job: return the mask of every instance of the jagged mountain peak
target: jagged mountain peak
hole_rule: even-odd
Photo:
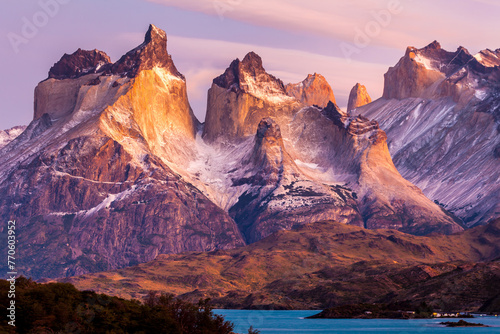
[[[79,49],[72,54],[64,54],[59,61],[54,64],[49,71],[48,78],[62,79],[75,78],[91,73],[95,73],[104,65],[112,63],[109,57],[106,53],[96,49],[88,51]]]
[[[430,50],[432,49],[437,50],[441,49],[441,44],[436,40],[434,40],[434,41],[423,48],[425,50]]]
[[[497,147],[499,147],[498,124],[500,120],[500,52],[487,49],[472,56],[466,48],[458,47],[455,52],[445,51],[435,42],[421,49],[410,47],[396,65],[390,68],[385,75],[384,98],[354,112],[379,120],[382,129],[387,131],[389,147],[395,163],[402,175],[421,188],[427,196],[455,214],[469,226],[479,223],[484,223],[498,215],[498,186],[490,181],[498,179],[499,172]]]
[[[151,24],[145,36],[143,43],[120,58],[112,67],[111,72],[114,74],[119,74],[130,77],[135,77],[141,70],[150,70],[156,67],[165,68],[171,74],[184,80],[184,76],[178,72],[170,56],[167,51],[167,37],[166,32]]]
[[[472,57],[467,49],[461,46],[453,53],[442,48],[439,42],[435,41],[424,47],[419,49],[412,47],[408,47],[402,60],[409,59],[414,66],[419,66],[425,69],[440,72],[447,76],[455,72],[457,68],[466,64]],[[404,60],[402,65],[409,65],[410,63],[404,63]]]
[[[228,68],[227,68],[223,74],[213,80],[213,83],[218,85],[220,87],[228,89],[230,88],[237,89],[235,88],[242,89],[240,84],[244,79],[244,75],[249,75],[255,77],[261,74],[267,74],[263,66],[262,59],[259,55],[252,51],[245,55],[242,61],[238,58],[232,61]]]
[[[332,89],[325,77],[317,73],[312,74],[308,74],[306,78],[301,82],[294,84],[289,84],[285,87],[288,95],[294,97],[302,103],[310,106],[315,105],[321,108],[327,107],[329,101],[336,103],[335,97]]]
[[[361,83],[356,83],[356,85],[351,89],[348,101],[347,113],[354,109],[365,105],[371,103],[371,98],[369,95],[365,86],[360,84]]]
[[[262,141],[263,138],[270,138],[281,139],[281,131],[279,126],[272,118],[268,117],[262,119],[259,124],[257,130],[256,136],[258,141]]]
[[[494,69],[500,62],[496,53],[490,53],[486,51],[473,57],[468,50],[460,45],[455,52],[445,51],[436,41],[420,49],[413,47],[408,47],[405,54],[395,66],[390,68],[385,75],[385,81],[383,97],[387,99],[404,99],[410,97],[433,98],[450,97],[456,102],[466,103],[469,98],[474,95],[474,90],[481,87],[477,84],[483,81],[496,82],[500,76],[499,71]]]
[[[220,87],[237,91],[242,91],[253,95],[259,98],[266,99],[266,95],[286,95],[286,93],[283,82],[279,79],[268,73],[264,70],[262,59],[259,55],[252,51],[246,54],[242,61],[238,59],[233,60],[230,65],[223,74],[213,80],[213,83]]]
[[[301,104],[295,98],[287,95],[285,87],[282,81],[267,72],[262,65],[262,58],[254,52],[249,52],[242,61],[234,59],[224,73],[214,79],[208,94],[208,100],[206,120],[203,132],[203,138],[212,142],[220,138],[241,138],[255,135],[260,119],[271,116],[275,117],[283,113],[291,113],[295,106]],[[246,101],[241,108],[237,107],[242,101]]]
[[[171,253],[186,250],[211,250],[242,245],[243,241],[237,226],[230,216],[175,172],[172,161],[181,164],[193,158],[193,145],[198,123],[189,105],[185,80],[178,73],[166,49],[166,34],[151,24],[142,44],[126,54],[114,64],[108,63],[98,69],[94,68],[80,76],[63,80],[50,78],[38,84],[35,90],[35,117],[26,130],[3,149],[0,155],[0,213],[23,220],[22,229],[38,232],[36,245],[24,247],[27,255],[23,264],[26,274],[33,277],[61,276],[130,265],[152,259],[160,253]],[[63,57],[68,60],[84,59],[74,67],[93,65],[101,53],[79,50],[74,57]],[[62,250],[56,254],[39,251],[43,248]],[[28,184],[29,192],[19,189],[16,184]],[[45,227],[46,221],[56,227],[49,232]],[[91,259],[83,248],[98,256]],[[101,267],[101,257],[106,257],[106,264]],[[52,235],[49,241],[45,237],[45,233]],[[11,203],[20,203],[14,210]]]
[[[61,79],[76,78],[89,74],[98,73],[108,75],[112,74],[130,77],[135,77],[141,70],[150,70],[155,67],[159,67],[167,69],[169,73],[182,79],[184,79],[183,75],[178,72],[170,56],[167,51],[167,37],[166,32],[151,24],[145,35],[144,42],[120,58],[117,62],[113,64],[107,54],[101,51],[97,50],[88,51],[79,49],[71,55],[66,54],[49,70],[49,78]]]
[[[482,50],[475,55],[474,56],[475,59],[482,65],[486,67],[493,67],[500,66],[500,49],[498,49],[494,51],[489,49],[484,49],[486,50]]]
[[[263,66],[263,62],[261,57],[256,53],[252,51],[248,53],[247,53],[241,62],[242,66],[246,69],[259,73],[265,72],[265,70]]]
[[[38,246],[29,249],[27,258],[37,262],[38,276],[47,272],[40,267],[57,260],[57,275],[99,270],[101,258],[89,260],[96,253],[109,263],[102,268],[114,268],[152,259],[160,253],[208,250],[238,246],[245,240],[255,241],[281,229],[290,229],[301,224],[330,219],[371,228],[388,227],[419,234],[435,231],[450,233],[459,229],[439,208],[399,175],[388,152],[385,134],[375,122],[361,116],[352,117],[341,111],[330,96],[331,88],[323,77],[316,73],[307,77],[302,83],[301,99],[287,95],[283,82],[265,71],[261,57],[253,52],[233,61],[223,74],[214,80],[208,95],[207,115],[202,137],[198,136],[199,125],[189,105],[185,80],[177,71],[166,49],[167,39],[165,32],[151,24],[142,44],[126,54],[114,64],[108,63],[79,77],[66,80],[48,79],[38,85],[35,97],[35,119],[17,142],[17,152],[2,150],[0,164],[4,181],[0,182],[0,214],[18,216],[33,235],[40,229],[36,244],[47,249],[70,245],[67,252],[54,259],[47,251],[38,256]],[[327,97],[326,107],[306,106],[302,93],[311,101],[307,88],[314,88],[318,83],[327,85],[318,95]],[[49,240],[44,236],[50,223],[58,227],[57,238]],[[94,64],[90,53],[80,52],[90,65]],[[81,261],[68,267],[66,259],[76,260],[82,256]],[[28,194],[21,184],[36,185]],[[11,203],[19,203],[14,212],[10,210]],[[91,249],[91,255],[83,255],[83,249]]]
[[[150,24],[148,31],[146,32],[145,39],[144,43],[148,44],[149,43],[155,43],[164,44],[166,50],[167,37],[166,33],[164,30],[160,29],[153,24]]]
[[[449,63],[459,64],[463,64],[464,61],[470,60],[471,55],[467,49],[463,46],[459,46],[455,52],[449,51],[442,48],[441,44],[437,41],[433,41],[433,42],[424,47],[420,48],[420,49],[413,46],[409,46],[406,51],[404,56],[415,60],[415,56],[419,55],[433,60],[443,62],[448,62],[444,65],[450,65]]]
[[[345,128],[345,122],[347,118],[347,116],[335,103],[331,102],[329,102],[326,107],[322,110],[323,115],[324,115],[334,123],[337,127],[341,128]]]
[[[323,77],[323,76],[315,72],[314,74],[308,74],[306,78],[307,81],[308,79],[308,81],[317,77]]]

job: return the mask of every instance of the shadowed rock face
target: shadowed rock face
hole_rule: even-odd
[[[351,89],[351,90],[348,101],[347,113],[354,109],[365,105],[371,103],[371,99],[367,92],[366,87],[358,83]]]
[[[275,174],[279,173],[281,168],[279,167],[283,162],[285,152],[280,128],[271,118],[265,118],[259,123],[255,139],[255,144],[252,156],[252,163],[265,175]],[[276,148],[275,152],[272,151]]]
[[[184,159],[191,154],[187,146],[192,143],[198,122],[192,114],[187,98],[185,80],[176,70],[167,54],[165,33],[151,25],[143,44],[114,63],[89,69],[103,53],[79,51],[56,64],[51,73],[65,73],[57,79],[52,77],[40,83],[35,90],[35,118],[25,131],[2,150],[0,156],[0,213],[17,221],[24,234],[17,239],[24,258],[18,265],[25,275],[35,278],[67,276],[124,267],[155,259],[158,254],[233,248],[245,244],[233,219],[198,190],[166,166],[169,159]],[[62,67],[71,70],[58,72]]]
[[[15,127],[5,130],[0,130],[0,149],[7,145],[22,133],[26,128],[26,126],[15,126]]]
[[[298,158],[302,161],[306,161],[305,155],[298,152],[314,152],[309,161],[314,161],[320,166],[331,168],[336,180],[342,180],[355,194],[357,209],[363,218],[365,228],[392,228],[415,234],[425,234],[434,231],[444,233],[451,233],[462,229],[453,219],[425,197],[419,189],[401,177],[392,162],[387,146],[385,132],[380,129],[377,122],[368,119],[362,116],[349,117],[332,104],[324,110],[310,109],[297,114],[292,127],[300,131],[293,136],[300,139],[295,141]],[[307,127],[300,125],[306,123]],[[318,147],[322,148],[314,151]]]
[[[251,175],[250,177],[234,179],[233,183],[237,185],[242,184],[248,185],[249,189],[240,196],[236,204],[228,210],[234,219],[248,242],[255,242],[280,230],[288,230],[307,223],[319,221],[328,217],[334,217],[343,222],[362,227],[363,223],[351,191],[342,187],[323,184],[304,175],[285,148],[279,125],[272,118],[264,118],[259,122],[253,148],[243,165],[248,167],[245,175]]]
[[[306,79],[299,83],[286,85],[286,91],[288,95],[294,97],[301,102],[306,105],[312,106],[315,105],[323,108],[327,106],[329,102],[336,103],[334,94],[331,87],[324,77],[320,74],[314,73],[313,75],[309,74]]]
[[[170,56],[167,51],[167,37],[165,32],[153,25],[150,25],[143,43],[120,58],[117,62],[113,64],[108,56],[104,52],[97,50],[87,51],[79,49],[71,55],[66,54],[49,70],[49,78],[61,79],[73,79],[85,75],[96,73],[121,75],[131,78],[135,77],[138,73],[144,70],[151,70],[156,66],[164,68],[170,73],[183,79],[184,78],[177,70]]]
[[[3,192],[0,200],[1,214],[16,220],[24,233],[18,240],[24,259],[18,263],[25,275],[36,278],[69,276],[119,268],[153,260],[158,254],[231,248],[243,245],[238,229],[230,217],[198,191],[184,182],[156,158],[148,158],[140,168],[119,143],[105,136],[74,138],[58,151],[46,151],[22,168],[10,174],[0,186]]]
[[[297,100],[287,95],[282,81],[267,73],[262,65],[262,59],[256,54],[250,51],[241,62],[239,59],[234,60],[222,75],[214,79],[208,94],[207,114],[203,134],[203,138],[210,142],[223,139],[232,140],[239,140],[246,137],[255,135],[260,119],[267,117],[275,117],[282,114],[291,115],[292,110],[300,104]]]
[[[290,102],[283,94],[281,82],[266,73],[259,57],[251,53],[241,63],[236,59],[222,75],[215,79],[209,94],[209,100],[204,135],[207,140],[227,144],[250,136],[249,131],[253,128],[256,135],[253,150],[243,160],[241,173],[233,174],[233,187],[243,187],[243,191],[234,205],[229,208],[230,215],[234,218],[248,242],[256,241],[279,229],[289,229],[297,225],[321,219],[333,219],[346,223],[374,228],[393,228],[417,234],[434,232],[451,233],[462,229],[452,218],[424,196],[420,190],[402,178],[394,166],[387,148],[385,133],[379,128],[378,123],[361,116],[349,117],[330,101],[324,109],[316,107],[306,107],[295,99]],[[279,127],[282,136],[276,136]],[[274,135],[263,136],[268,132]]]
[[[66,54],[50,69],[48,77],[58,79],[72,79],[92,73],[95,73],[104,66],[111,63],[110,59],[104,52],[97,50],[88,51],[79,49],[71,55]]]
[[[143,43],[113,64],[95,65],[98,54],[82,52],[61,62],[76,65],[64,79],[50,78],[40,83],[35,90],[35,118],[26,130],[0,151],[0,214],[18,221],[24,235],[19,240],[24,260],[19,265],[32,277],[62,276],[118,268],[154,259],[158,254],[231,248],[259,240],[279,230],[289,230],[304,224],[331,219],[342,223],[373,228],[392,228],[416,234],[436,232],[451,233],[461,229],[448,214],[424,196],[420,190],[402,178],[394,167],[387,147],[385,132],[380,129],[377,122],[364,117],[347,115],[330,100],[324,108],[310,106],[288,95],[282,81],[265,72],[259,55],[250,52],[242,61],[234,60],[224,74],[215,79],[209,92],[206,122],[203,129],[192,113],[187,97],[185,79],[176,70],[166,50],[166,33],[151,25]],[[78,70],[78,58],[84,68]]]
[[[431,232],[452,233],[462,229],[453,219],[425,197],[420,190],[402,178],[394,167],[387,148],[385,133],[379,128],[378,123],[361,116],[349,117],[331,103],[323,110],[313,107],[302,108],[285,126],[286,134],[282,134],[276,120],[265,118],[259,123],[253,149],[248,160],[242,164],[248,168],[242,173],[246,177],[233,179],[235,186],[245,184],[248,188],[229,210],[248,242],[254,242],[276,231],[332,217],[345,223],[370,228],[390,228],[416,234],[426,234]],[[302,165],[305,161],[312,162],[322,170],[331,170],[336,177],[328,179],[312,175],[308,165]]]
[[[500,144],[499,128],[500,118],[500,62],[498,51],[484,50],[473,56],[463,47],[454,52],[445,51],[435,42],[420,50],[409,46],[404,57],[387,72],[383,98],[358,109],[354,112],[377,120],[387,134],[390,152],[398,169],[403,176],[421,188],[427,196],[463,220],[466,225],[484,224],[500,215],[499,197],[500,187],[496,181],[500,176],[500,160],[495,150]]]
[[[177,70],[170,56],[167,51],[167,37],[166,32],[151,24],[146,34],[144,43],[130,51],[119,59],[111,68],[111,73],[125,75],[132,78],[136,76],[141,71],[146,70],[150,70],[157,66],[167,69],[168,72],[183,79],[184,77]]]

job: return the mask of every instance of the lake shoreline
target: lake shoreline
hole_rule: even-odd
[[[296,310],[292,311],[276,310],[265,311],[261,310],[231,310],[218,309],[213,311],[223,316],[227,320],[235,323],[235,333],[246,333],[251,324],[255,330],[259,330],[261,334],[280,334],[284,333],[307,334],[350,334],[357,332],[384,334],[389,332],[396,333],[403,332],[411,334],[418,334],[424,331],[429,331],[440,334],[458,334],[463,333],[463,327],[452,328],[439,324],[443,321],[457,321],[453,319],[410,319],[411,321],[407,319],[320,319],[318,318],[308,319],[312,315],[317,314],[320,310]],[[486,316],[476,320],[486,325],[500,330],[500,317]],[[483,333],[486,330],[482,327],[468,327],[467,334]]]
[[[443,312],[440,310],[435,310],[430,306],[424,302],[412,309],[406,308],[399,304],[371,304],[369,303],[353,304],[338,306],[326,309],[317,314],[311,316],[308,318],[349,319],[409,319],[407,320],[416,319],[454,318],[456,319],[465,318],[474,318],[474,316],[467,312],[452,311]]]

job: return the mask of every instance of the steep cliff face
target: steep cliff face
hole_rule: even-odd
[[[327,106],[329,102],[336,103],[333,91],[326,79],[320,74],[314,73],[313,75],[309,74],[302,82],[295,84],[288,84],[285,88],[288,95],[294,97],[302,103],[311,106],[315,105],[323,108]]]
[[[145,70],[151,70],[157,67],[164,68],[166,72],[176,77],[184,79],[183,75],[179,73],[167,51],[167,37],[166,32],[151,24],[145,36],[144,42],[136,48],[130,51],[123,56],[114,64],[110,68],[106,68],[104,72],[116,73],[127,76],[132,78],[137,76],[138,73]]]
[[[106,115],[115,113],[115,123],[120,121],[116,118],[131,117],[137,125],[154,153],[162,155],[161,146],[170,140],[177,140],[177,145],[168,145],[181,151],[185,146],[180,143],[188,142],[194,138],[199,122],[193,114],[188,101],[185,79],[176,69],[166,49],[167,40],[165,32],[151,25],[143,43],[123,56],[113,65],[104,53],[99,51],[85,51],[79,50],[72,55],[65,55],[50,70],[48,79],[40,83],[35,90],[35,120],[46,113],[53,119],[72,118],[75,124],[91,114],[96,114],[106,110],[105,115],[101,115],[103,130],[120,137],[121,128],[116,131],[106,127]],[[108,62],[103,63],[101,58],[105,58]],[[81,66],[80,70],[74,66]]]
[[[410,47],[397,65],[389,70],[385,77],[384,97],[364,107],[359,108],[354,112],[378,120],[388,136],[388,144],[396,166],[403,176],[421,188],[427,196],[462,219],[468,225],[483,224],[500,215],[500,158],[500,138],[499,134],[500,114],[500,62],[497,51],[485,50],[472,57],[463,47],[452,53],[441,49],[435,42],[425,48],[419,49]]]
[[[18,238],[22,256],[18,265],[28,275],[36,278],[73,275],[118,268],[154,259],[158,254],[233,248],[259,240],[277,231],[323,220],[330,220],[370,228],[390,228],[416,234],[451,233],[462,229],[447,212],[426,198],[419,189],[401,177],[391,160],[385,134],[376,121],[343,113],[332,100],[331,89],[320,75],[309,76],[301,85],[285,87],[281,81],[266,72],[258,55],[250,53],[241,61],[235,60],[222,75],[215,79],[209,91],[206,124],[200,125],[188,103],[185,78],[178,72],[166,50],[166,33],[151,25],[142,44],[113,63],[102,51],[79,51],[65,56],[49,70],[49,78],[36,87],[34,120],[22,133],[0,150],[0,216],[16,220],[23,233]],[[487,67],[474,58],[469,62],[486,79],[496,77],[496,67]],[[490,95],[477,95],[477,109],[486,110],[497,101]],[[495,55],[487,53],[481,61],[491,65]]]
[[[151,260],[161,253],[175,253],[185,251],[201,251],[242,246],[244,242],[236,224],[230,216],[168,167],[170,159],[183,159],[193,153],[186,148],[193,143],[198,123],[189,106],[184,77],[178,73],[166,51],[166,34],[152,25],[145,37],[145,42],[114,64],[101,64],[102,53],[78,51],[72,55],[66,55],[51,69],[52,77],[37,85],[35,100],[35,118],[25,131],[2,150],[0,156],[1,178],[0,213],[10,219],[15,219],[23,233],[18,239],[22,256],[18,266],[27,275],[35,278],[65,276],[118,268]]]
[[[358,83],[351,89],[348,101],[347,113],[354,109],[365,105],[371,103],[372,101],[366,89],[366,87]]]
[[[402,178],[393,165],[385,139],[385,133],[380,130],[377,123],[361,117],[348,117],[332,101],[324,109],[317,107],[307,107],[298,102],[285,104],[283,100],[265,101],[259,99],[272,82],[281,87],[272,77],[264,72],[260,58],[251,55],[245,58],[245,71],[239,71],[240,66],[238,61],[233,62],[223,75],[215,79],[209,94],[220,101],[231,101],[222,108],[209,103],[207,116],[220,122],[207,121],[203,132],[213,142],[228,143],[227,131],[220,131],[222,122],[231,134],[230,138],[236,138],[238,132],[230,129],[256,129],[255,144],[250,148],[248,139],[240,147],[240,151],[247,152],[231,163],[226,174],[234,181],[226,189],[238,187],[238,191],[230,191],[232,198],[225,204],[248,241],[252,242],[280,229],[288,229],[307,222],[330,219],[371,228],[394,228],[418,234],[434,232],[451,233],[462,229],[449,215],[425,197],[420,190]],[[259,120],[245,116],[244,127],[240,118],[232,117],[256,110],[248,107],[247,100],[232,97],[250,95],[241,91],[240,78],[250,74],[254,79],[263,78],[263,83],[255,81],[252,87],[252,96],[263,108],[253,115],[264,117]],[[269,139],[259,139],[262,134],[270,132]],[[251,138],[249,134],[240,133],[241,138]],[[256,160],[245,157],[267,157]],[[280,136],[276,137],[278,127]],[[252,58],[259,61],[250,62]]]
[[[466,49],[460,48],[455,52],[449,52],[441,48],[440,44],[435,41],[422,49],[417,49],[413,47],[408,47],[405,54],[395,67],[391,67],[385,75],[385,83],[383,97],[387,99],[403,99],[411,97],[434,97],[439,95],[440,91],[450,89],[450,80],[446,79],[455,73],[463,66],[473,59],[473,58]],[[454,97],[458,98],[461,92],[460,86],[454,85],[453,88],[459,89],[453,92]]]
[[[112,63],[107,54],[98,50],[87,51],[85,50],[79,49],[71,55],[65,54],[49,71],[48,78],[63,79],[73,79],[82,76],[103,71],[106,66]]]
[[[279,125],[272,118],[263,118],[259,124],[252,149],[242,163],[243,169],[234,175],[233,184],[238,185],[244,184],[247,188],[234,205],[229,210],[248,242],[254,242],[280,230],[288,230],[301,225],[334,217],[340,222],[354,225],[363,226],[363,220],[358,210],[352,191],[339,185],[325,184],[318,180],[307,176],[297,165],[285,148]]]
[[[473,57],[482,65],[486,67],[493,67],[500,66],[500,49],[498,49],[494,51],[487,49],[481,51]]]
[[[415,234],[424,234],[432,232],[451,233],[462,229],[450,216],[424,196],[420,190],[402,177],[395,168],[388,150],[385,133],[379,128],[378,123],[361,116],[351,117],[345,114],[331,103],[323,110],[311,108],[298,114],[291,126],[294,133],[295,151],[299,160],[317,164],[317,170],[325,173],[320,176],[324,181],[335,181],[342,184],[353,192],[357,201],[357,207],[363,218],[365,228],[391,228]]]
[[[203,138],[210,142],[220,139],[236,140],[256,134],[258,122],[263,118],[280,114],[290,115],[299,103],[296,99],[287,95],[282,81],[267,73],[262,66],[262,59],[256,54],[250,51],[241,62],[238,58],[233,61],[225,73],[213,80],[213,84],[208,93],[207,115],[203,132]]]
[[[23,132],[26,128],[26,126],[15,126],[15,127],[8,129],[4,130],[0,130],[0,149],[7,145],[11,142]]]

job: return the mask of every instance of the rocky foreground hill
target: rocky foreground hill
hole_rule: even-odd
[[[428,198],[419,188],[401,176],[391,158],[386,134],[375,120],[341,111],[335,103],[332,89],[320,74],[310,75],[301,83],[288,85],[265,71],[262,59],[253,52],[233,61],[221,75],[214,79],[209,91],[206,121],[201,125],[190,108],[184,76],[177,70],[167,50],[167,35],[151,24],[143,43],[113,63],[104,52],[79,50],[63,57],[50,69],[48,77],[35,88],[34,119],[24,131],[0,150],[0,215],[18,221],[20,271],[33,278],[71,276],[126,267],[150,261],[162,254],[232,249],[256,242],[278,232],[321,221],[333,221],[369,229],[392,229],[416,235],[435,233],[450,234],[464,230],[460,218]],[[495,170],[489,167],[479,173],[489,189],[495,189]],[[404,98],[423,89],[412,86],[403,92],[388,90],[386,98]],[[436,75],[417,79],[416,86],[428,87],[430,81],[440,77]],[[362,89],[354,91],[357,106],[368,102]],[[407,81],[410,74],[398,69],[394,77]],[[480,80],[495,80],[495,68]],[[424,174],[432,173],[423,161]],[[417,51],[413,55],[407,62],[417,61]],[[371,108],[379,100],[364,107]],[[455,86],[446,84],[450,91]]]
[[[359,227],[328,221],[304,225],[294,231],[281,231],[250,245],[238,249],[196,253],[161,255],[151,262],[124,269],[64,279],[80,289],[90,289],[123,297],[140,299],[151,290],[171,293],[195,302],[200,298],[210,297],[214,306],[230,308],[271,309],[321,309],[347,304],[370,303],[397,304],[414,309],[424,302],[436,309],[451,311],[500,311],[500,220],[450,236],[439,235],[420,237],[413,236],[393,230],[367,230]]]

